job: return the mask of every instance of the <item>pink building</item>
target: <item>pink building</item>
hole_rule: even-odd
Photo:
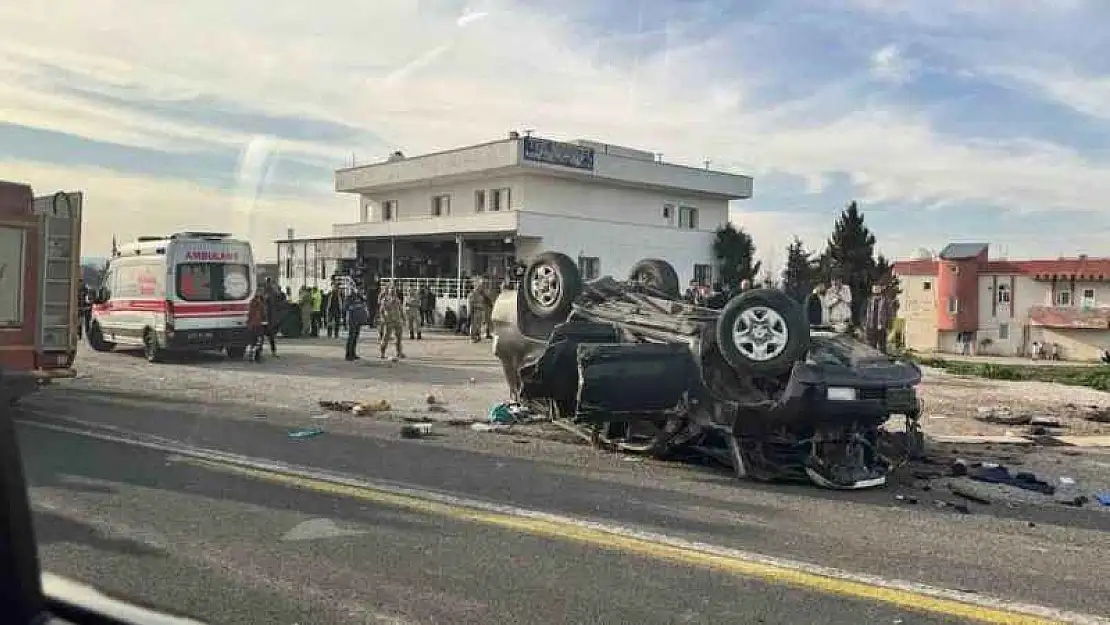
[[[899,315],[904,325],[905,346],[921,352],[959,352],[961,339],[969,341],[973,353],[1012,356],[1027,356],[1034,341],[1058,345],[1061,358],[1072,360],[1097,360],[1110,346],[1110,258],[1075,257],[1050,260],[990,260],[986,243],[953,243],[945,247],[937,257],[895,262],[894,271],[901,283]]]

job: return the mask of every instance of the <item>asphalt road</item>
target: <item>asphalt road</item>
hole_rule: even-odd
[[[945,620],[903,609],[756,581],[703,569],[417,512],[250,478],[183,462],[161,452],[24,426],[20,431],[36,515],[36,527],[44,569],[92,583],[109,592],[217,623],[706,623],[939,623]]]
[[[46,568],[111,590],[219,623],[415,622],[420,623],[673,623],[677,622],[888,623],[962,622],[907,592],[884,598],[840,585],[758,571],[758,566],[707,562],[650,548],[480,519],[420,506],[394,505],[380,497],[184,462],[175,454],[25,425],[20,428]],[[396,424],[360,424],[358,432],[331,422],[325,435],[305,440],[290,440],[281,414],[255,420],[231,405],[176,404],[151,398],[53,389],[28,403],[23,422],[92,430],[149,441],[173,441],[578,518],[610,522],[719,546],[840,568],[886,580],[903,580],[1091,614],[1110,614],[1107,515],[1078,510],[989,508],[975,515],[959,515],[925,505],[895,504],[891,492],[841,493],[741,483],[721,475],[647,463],[617,463],[608,470],[578,470],[540,458],[473,450],[453,438],[411,441],[396,438]],[[281,540],[298,526],[303,540]]]

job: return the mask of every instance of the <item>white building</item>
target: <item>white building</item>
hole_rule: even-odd
[[[336,269],[360,261],[370,273],[383,278],[436,280],[441,281],[483,275],[500,280],[512,266],[550,249],[576,258],[586,279],[606,274],[624,278],[635,261],[645,258],[663,258],[673,264],[683,282],[712,280],[714,230],[728,221],[729,201],[752,197],[751,177],[665,163],[648,152],[588,141],[565,143],[511,133],[507,139],[414,157],[395,154],[384,162],[337,170],[336,191],[359,196],[358,222],[334,225],[331,237],[279,241],[278,258],[282,268],[282,284],[293,288],[324,283]],[[440,286],[446,297],[461,292],[466,286]]]

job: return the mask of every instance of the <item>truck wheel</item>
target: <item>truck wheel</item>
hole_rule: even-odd
[[[94,321],[90,325],[88,332],[88,341],[93,350],[100,352],[106,352],[112,350],[115,344],[105,341],[103,337],[103,333],[101,327],[98,322]]]
[[[776,377],[789,371],[797,360],[804,358],[809,345],[809,324],[799,305],[785,293],[776,289],[756,289],[742,293],[728,302],[718,318],[715,337],[724,358],[737,372],[749,372]]]
[[[662,293],[670,298],[677,299],[681,296],[681,288],[678,276],[672,265],[666,261],[659,259],[644,259],[637,262],[630,271],[629,280],[633,282],[638,282]]]
[[[144,356],[149,363],[157,363],[162,361],[164,357],[164,350],[158,344],[158,340],[154,332],[148,329],[144,332],[143,339]]]
[[[563,319],[570,313],[574,299],[578,296],[582,288],[581,277],[577,266],[571,258],[558,252],[545,252],[531,263],[524,274],[523,291],[529,311],[540,319]]]

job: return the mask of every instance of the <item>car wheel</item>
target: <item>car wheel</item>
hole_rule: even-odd
[[[574,299],[580,294],[582,286],[581,279],[577,266],[571,258],[558,252],[545,252],[530,264],[524,275],[523,290],[527,306],[531,313],[542,319],[564,318],[570,313]]]
[[[638,282],[660,292],[670,298],[677,299],[681,296],[681,288],[678,276],[672,265],[666,261],[658,259],[644,259],[637,262],[630,271],[629,280],[633,282]]]
[[[741,294],[729,301],[718,318],[715,337],[724,358],[737,371],[777,376],[789,371],[796,361],[804,357],[809,345],[809,324],[799,305],[784,292],[774,289],[755,289]]]
[[[242,345],[234,345],[226,347],[226,354],[229,359],[238,360],[243,358],[246,352],[246,346]]]
[[[143,343],[144,355],[147,361],[153,363],[157,363],[162,361],[164,356],[164,352],[158,343],[157,337],[153,331],[147,330],[143,336]]]
[[[94,351],[105,352],[112,350],[115,344],[104,340],[102,328],[98,322],[94,321],[90,325],[87,333],[89,343]]]

